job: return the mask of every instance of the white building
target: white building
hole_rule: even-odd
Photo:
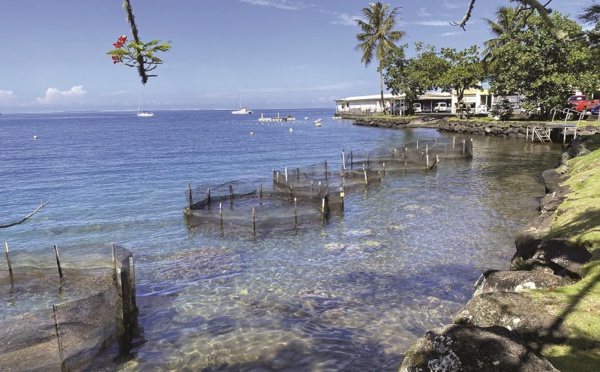
[[[381,105],[381,94],[376,95],[360,96],[341,98],[336,100],[336,114],[357,115],[371,115],[384,112],[383,108]],[[400,114],[404,106],[405,94],[400,95],[384,94],[384,104],[386,109],[391,109],[393,113]]]
[[[359,96],[341,98],[336,100],[336,114],[343,115],[372,115],[382,113],[384,111],[381,105],[381,97],[378,93],[377,95]],[[455,114],[458,101],[456,93],[429,92],[418,97],[414,102],[421,104],[422,112],[431,112],[437,103],[444,102],[451,108],[451,112]],[[463,97],[463,102],[469,106],[478,113],[482,111],[482,107],[489,107],[491,104],[491,97],[488,90],[466,90]],[[405,110],[405,94],[397,95],[388,94],[384,94],[384,105],[386,109],[394,115],[403,115]]]

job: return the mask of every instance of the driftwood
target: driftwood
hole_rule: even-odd
[[[50,203],[51,199],[51,197],[47,202],[43,202],[33,211],[29,214],[23,218],[21,220],[4,225],[0,225],[0,228],[6,228],[14,226],[23,223],[34,215],[40,210]]]

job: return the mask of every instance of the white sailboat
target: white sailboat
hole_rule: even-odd
[[[144,111],[143,104],[143,91],[140,97],[140,101],[138,107],[137,116],[140,117],[152,117],[154,116],[153,112],[148,111]]]
[[[245,115],[251,114],[253,113],[249,108],[245,107],[242,106],[242,89],[240,86],[239,105],[239,109],[237,110],[231,111],[232,114]]]

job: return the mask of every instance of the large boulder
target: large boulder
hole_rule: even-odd
[[[496,292],[521,292],[522,290],[529,289],[552,288],[571,284],[574,282],[567,278],[559,276],[553,274],[552,269],[543,268],[537,268],[531,271],[506,271],[490,270],[482,274],[476,285],[474,296],[485,293]]]
[[[533,301],[526,295],[520,293],[500,292],[482,294],[473,298],[460,310],[455,319],[456,324],[468,325],[472,324],[482,327],[500,326],[510,330],[523,341],[536,348],[545,343],[550,342],[556,344],[560,343],[566,339],[568,333],[560,317],[552,315],[546,311],[545,307]]]
[[[521,341],[507,329],[502,327],[489,327],[485,328],[465,325],[449,325],[444,327],[428,331],[423,337],[413,344],[407,352],[399,370],[403,372],[430,371],[443,371],[447,372],[458,371],[527,371],[531,372],[550,371],[557,371],[547,360],[533,349]]]

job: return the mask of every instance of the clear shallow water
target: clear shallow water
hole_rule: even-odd
[[[138,118],[132,113],[75,113],[0,116],[0,211],[2,224],[22,217],[51,196],[53,202],[25,224],[0,231],[0,239],[8,241],[16,261],[22,252],[38,254],[52,250],[52,245],[120,244],[135,253],[140,330],[129,360],[115,363],[110,353],[97,361],[98,368],[113,370],[183,369],[196,370],[396,370],[408,346],[428,329],[449,322],[456,311],[471,297],[473,281],[486,269],[506,269],[514,250],[514,234],[536,214],[537,199],[543,192],[540,173],[558,162],[558,147],[485,137],[476,137],[473,161],[443,161],[436,172],[384,178],[379,186],[347,194],[344,217],[334,217],[327,226],[303,229],[297,233],[219,235],[200,229],[187,229],[183,217],[186,185],[215,185],[234,180],[257,182],[269,179],[273,168],[303,167],[327,161],[331,168],[341,167],[341,152],[391,148],[420,139],[445,138],[452,136],[429,129],[399,131],[352,126],[350,122],[331,120],[333,110],[279,110],[282,116],[291,114],[299,120],[293,123],[257,123],[258,115],[236,117],[225,111],[163,111],[150,118]],[[322,117],[324,126],[315,128],[312,121]],[[275,116],[278,111],[264,111],[265,116]]]

